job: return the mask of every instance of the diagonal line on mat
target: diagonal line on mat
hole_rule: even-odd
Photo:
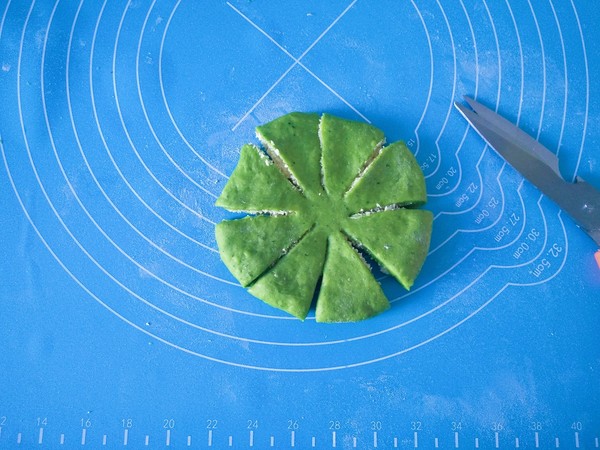
[[[228,1],[226,4],[252,26],[267,38],[283,52],[295,62],[282,74],[242,117],[234,126],[232,132],[246,119],[287,75],[292,69],[298,65],[314,78],[358,115],[370,124],[370,120],[366,117],[351,104],[307,67],[301,61],[312,49],[354,5],[359,0],[353,0],[301,55],[297,58],[294,56],[263,29],[255,23],[248,17]]]

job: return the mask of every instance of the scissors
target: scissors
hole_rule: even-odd
[[[556,155],[518,127],[488,108],[466,95],[464,99],[469,106],[455,102],[455,106],[484,140],[514,168],[518,171],[544,194],[551,199],[562,209],[568,213],[578,226],[582,229],[600,246],[600,191],[578,176],[573,183],[564,180],[560,173],[558,161]],[[596,262],[600,268],[600,249],[595,254]]]

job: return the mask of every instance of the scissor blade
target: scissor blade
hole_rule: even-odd
[[[531,147],[530,143],[525,149],[521,145],[529,140],[521,138],[514,140],[517,128],[509,122],[503,123],[495,119],[496,113],[490,110],[485,110],[483,114],[459,104],[454,104],[467,120],[491,147],[497,151],[503,158],[529,181],[555,202],[564,210],[600,245],[600,192],[578,177],[576,184],[565,181],[557,170],[558,166],[557,162],[551,165],[547,164],[548,157],[540,157],[536,147]]]
[[[517,126],[484,105],[465,95],[464,99],[478,116],[487,122],[490,128],[497,130],[498,133],[506,136],[510,136],[511,141],[513,142],[523,150],[528,152],[533,156],[541,160],[547,165],[555,171],[557,175],[561,176],[559,169],[558,160],[555,154],[541,144],[535,139]]]

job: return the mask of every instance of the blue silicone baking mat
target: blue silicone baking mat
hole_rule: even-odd
[[[600,188],[600,10],[594,1],[460,0],[208,1],[2,1],[0,9],[0,246],[0,448],[407,448],[600,448],[600,269],[594,261],[595,245],[567,216],[488,148],[452,106],[467,93],[500,112],[557,153],[566,179],[578,175]],[[426,174],[430,209],[435,215],[430,253],[415,285],[409,293],[384,273],[374,270],[393,306],[387,313],[359,324],[317,325],[313,314],[303,323],[259,302],[242,289],[220,260],[214,236],[214,224],[232,215],[214,205],[246,142],[256,142],[254,127],[291,111],[325,112],[377,125],[391,141],[405,139]]]

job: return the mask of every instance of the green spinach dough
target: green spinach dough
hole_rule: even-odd
[[[216,238],[222,260],[233,275],[253,296],[302,320],[306,318],[314,298],[316,302],[315,319],[319,322],[355,322],[375,316],[389,308],[389,302],[361,254],[365,252],[407,289],[411,288],[422,267],[429,248],[433,217],[431,212],[417,208],[427,202],[424,176],[415,158],[402,141],[384,146],[384,133],[369,124],[342,119],[328,114],[322,115],[294,112],[258,127],[256,133],[265,150],[249,144],[242,147],[239,162],[215,204],[231,211],[249,213],[245,218],[223,221],[216,226]]]

